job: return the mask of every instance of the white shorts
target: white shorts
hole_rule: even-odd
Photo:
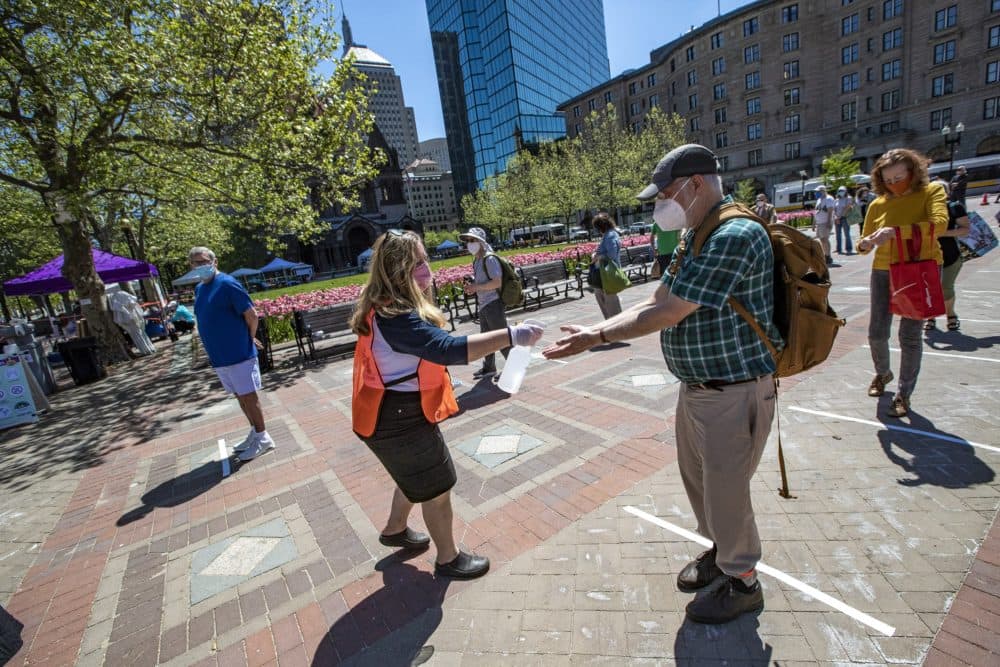
[[[241,396],[248,395],[260,390],[262,386],[258,361],[256,357],[236,364],[222,367],[216,367],[215,370],[226,392]]]

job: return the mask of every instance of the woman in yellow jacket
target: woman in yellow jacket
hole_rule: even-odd
[[[927,168],[928,159],[909,149],[891,149],[878,159],[871,173],[873,190],[880,196],[870,204],[866,213],[862,238],[857,245],[858,252],[866,253],[877,247],[873,263],[870,285],[871,310],[868,337],[876,374],[868,390],[869,396],[882,396],[886,386],[894,377],[890,369],[889,336],[891,324],[889,264],[898,260],[895,239],[895,228],[899,227],[904,239],[912,237],[911,225],[919,224],[922,240],[919,259],[935,259],[940,266],[943,260],[939,243],[930,243],[930,229],[933,224],[935,238],[945,231],[948,223],[947,196],[942,184],[929,184]],[[888,412],[890,416],[901,417],[907,414],[921,364],[923,321],[900,317],[898,334],[901,351],[899,387]]]

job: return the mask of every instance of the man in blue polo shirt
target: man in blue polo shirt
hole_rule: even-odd
[[[773,253],[766,228],[745,216],[728,219],[709,236],[697,257],[690,249],[699,226],[733,205],[731,197],[724,197],[716,156],[706,147],[688,143],[669,152],[654,168],[651,184],[637,196],[642,200],[656,199],[652,220],[664,231],[687,228],[656,291],[649,299],[592,328],[572,324],[560,328],[569,334],[542,351],[548,359],[572,355],[601,344],[660,332],[662,352],[670,370],[680,381],[676,418],[678,464],[685,489],[698,523],[698,531],[713,541],[713,547],[688,564],[678,576],[677,587],[684,592],[705,591],[686,606],[687,618],[699,623],[723,623],[764,607],[755,567],[762,552],[750,496],[750,482],[767,441],[775,408],[774,359],[754,330],[729,303],[730,296],[749,310],[779,351],[784,346],[773,322]]]
[[[256,349],[261,345],[256,339],[258,316],[249,295],[239,282],[227,274],[218,271],[215,253],[206,247],[194,247],[189,252],[189,263],[201,281],[196,287],[194,307],[198,325],[198,332],[207,356],[226,391],[235,395],[251,427],[246,439],[235,447],[234,451],[244,463],[275,448],[275,443],[266,430],[262,409],[257,393],[262,387]]]

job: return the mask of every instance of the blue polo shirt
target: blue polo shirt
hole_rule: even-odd
[[[198,331],[210,363],[214,367],[230,366],[257,357],[257,350],[242,314],[254,305],[248,294],[238,281],[227,274],[218,272],[210,282],[196,286],[194,307],[198,325]]]

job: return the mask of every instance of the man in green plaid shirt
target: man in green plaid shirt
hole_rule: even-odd
[[[763,597],[755,567],[762,553],[750,495],[750,481],[760,460],[775,411],[774,359],[753,329],[727,302],[732,296],[752,314],[779,350],[783,344],[773,321],[773,254],[765,226],[748,218],[729,219],[711,234],[696,257],[691,247],[698,227],[733,204],[723,195],[717,157],[704,146],[688,143],[669,152],[654,168],[651,184],[637,196],[642,200],[656,200],[652,219],[663,230],[688,228],[653,296],[593,328],[567,324],[560,328],[569,334],[542,351],[547,358],[566,357],[601,344],[660,332],[662,350],[669,369],[681,380],[676,413],[678,464],[685,489],[698,522],[697,531],[713,541],[713,547],[688,564],[677,577],[678,589],[687,592],[702,591],[685,608],[690,621],[722,624],[763,608]]]

